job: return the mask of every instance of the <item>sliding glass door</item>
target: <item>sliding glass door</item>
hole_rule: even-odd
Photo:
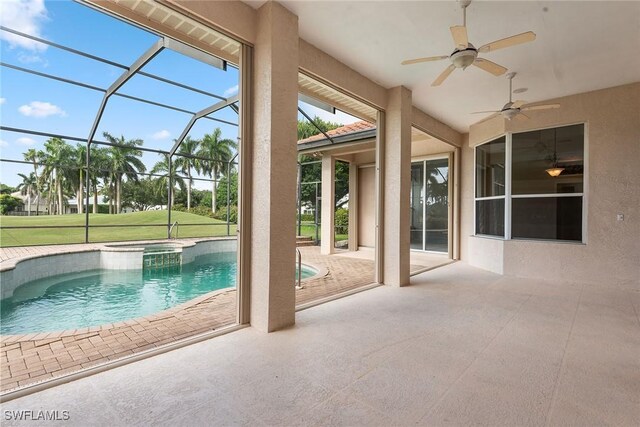
[[[448,253],[449,229],[449,157],[413,161],[411,171],[411,249],[424,251]]]

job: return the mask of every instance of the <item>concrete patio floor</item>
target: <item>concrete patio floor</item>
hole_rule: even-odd
[[[384,286],[298,312],[296,327],[267,335],[248,328],[2,404],[2,410],[48,410],[69,411],[71,425],[406,425],[411,424],[442,425],[640,425],[640,292],[611,283],[595,286],[581,283],[549,282],[500,276],[457,263],[412,277],[412,287],[396,288]],[[17,425],[5,419],[4,425]]]

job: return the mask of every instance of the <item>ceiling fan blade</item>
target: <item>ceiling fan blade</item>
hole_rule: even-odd
[[[451,64],[436,78],[431,85],[432,86],[438,86],[443,83],[450,74],[454,71],[456,67],[452,64]]]
[[[541,105],[525,106],[520,109],[524,111],[542,110],[551,109],[555,109],[560,108],[560,104],[547,104],[545,105]]]
[[[499,111],[494,113],[475,123],[478,124],[487,121],[496,117],[500,115]]]
[[[511,106],[513,108],[519,108],[526,104],[526,101],[521,100],[517,100],[513,102]]]
[[[451,26],[450,29],[456,48],[462,50],[468,48],[468,39],[467,30],[465,26]]]
[[[425,62],[436,61],[446,59],[450,57],[445,55],[444,56],[440,56],[426,57],[407,60],[401,62],[401,65],[408,65],[412,64]]]
[[[508,70],[506,68],[491,61],[481,58],[477,58],[472,64],[496,76],[499,76],[503,74]]]
[[[495,41],[484,45],[479,48],[477,52],[485,53],[509,47],[528,42],[534,41],[536,38],[536,34],[530,31]]]
[[[479,111],[470,113],[471,114],[479,114],[494,113],[498,113],[501,111]]]

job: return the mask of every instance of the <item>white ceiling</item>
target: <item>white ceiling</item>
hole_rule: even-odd
[[[505,77],[495,77],[475,67],[463,71],[457,70],[439,87],[430,87],[431,83],[448,64],[449,60],[405,66],[399,65],[402,60],[418,57],[450,54],[454,47],[449,30],[450,26],[462,24],[462,11],[455,1],[296,1],[280,2],[299,17],[300,36],[359,72],[386,87],[404,85],[413,90],[413,103],[427,113],[460,131],[467,131],[469,126],[485,116],[468,114],[475,111],[500,109],[508,98],[508,83]],[[476,47],[501,38],[531,30],[537,34],[537,41],[481,55],[518,73],[513,88],[526,87],[528,91],[514,97],[532,102],[640,81],[640,2],[588,1],[476,1],[468,7],[467,26],[470,40]],[[259,7],[264,1],[247,1],[254,7]]]

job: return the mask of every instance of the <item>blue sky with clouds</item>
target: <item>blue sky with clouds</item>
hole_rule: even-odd
[[[49,1],[39,0],[0,0],[0,20],[4,26],[128,66],[155,43],[159,36],[78,3],[66,0]],[[0,71],[0,121],[1,125],[84,138],[88,136],[103,94],[99,92],[2,67]],[[103,88],[107,88],[124,71],[120,68],[105,64],[0,30],[0,55],[2,62]],[[106,130],[115,136],[124,135],[126,139],[142,138],[146,147],[168,150],[189,120],[191,115],[119,97],[111,97],[99,125],[95,140],[104,140],[101,133]],[[237,93],[238,70],[231,66],[225,71],[170,50],[165,49],[142,69],[147,72],[225,97]],[[197,111],[215,103],[217,99],[136,75],[121,88],[118,92],[193,111]],[[22,154],[29,148],[41,149],[47,138],[3,131],[0,135],[0,154],[1,158],[22,160]],[[224,138],[237,139],[237,127],[201,118],[189,134],[194,138],[199,138],[220,126]],[[1,162],[0,182],[11,185],[19,183],[16,173],[30,173],[31,167]],[[341,112],[334,115],[305,104],[303,108],[312,116],[318,115],[324,119],[345,124],[359,120]],[[237,124],[237,114],[227,108],[211,116]],[[160,158],[154,154],[145,154],[144,160],[149,168]],[[196,186],[209,188],[205,182]]]

